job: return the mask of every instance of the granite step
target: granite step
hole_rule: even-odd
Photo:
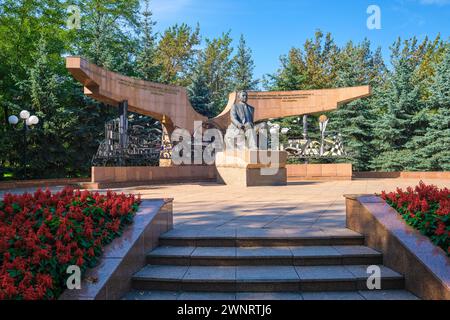
[[[183,301],[196,300],[244,300],[253,301],[276,300],[366,300],[420,300],[415,295],[405,290],[392,290],[352,291],[336,292],[332,291],[326,292],[195,292],[161,291],[143,291],[133,290],[126,295],[122,300],[179,300]]]
[[[314,292],[339,291],[350,291],[367,290],[367,265],[306,266],[186,266],[148,265],[132,277],[132,289],[139,290],[214,292]],[[403,276],[384,266],[380,266],[381,272],[381,285],[383,290],[404,288],[404,280]]]
[[[375,265],[382,264],[382,254],[377,251],[365,246],[353,246],[317,246],[313,247],[309,246],[279,247],[178,247],[174,246],[158,247],[147,255],[147,263],[153,265],[196,266],[255,266],[259,265],[263,266],[267,265],[310,266],[315,265],[319,266],[324,265]]]
[[[222,229],[174,229],[162,235],[159,240],[159,245],[164,246],[199,247],[268,247],[309,246],[327,246],[350,245],[364,245],[364,236],[358,233],[348,229],[315,229],[311,228],[302,230],[294,229]]]

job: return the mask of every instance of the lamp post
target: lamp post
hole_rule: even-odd
[[[28,148],[27,141],[27,134],[28,130],[32,128],[39,123],[39,119],[36,115],[31,115],[29,111],[25,110],[22,110],[19,115],[20,119],[23,123],[23,143],[22,166],[24,171],[23,174],[23,178],[26,179],[26,166],[27,146]],[[13,125],[13,126],[18,124],[19,123],[19,119],[16,115],[11,115],[8,119],[9,124]]]
[[[321,135],[321,143],[320,152],[320,156],[323,156],[324,152],[324,145],[325,133],[327,125],[329,121],[329,118],[325,115],[323,115],[319,117],[319,123]]]

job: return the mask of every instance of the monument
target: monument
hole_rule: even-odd
[[[247,91],[242,91],[237,94],[238,102],[233,105],[230,114],[230,118],[231,122],[225,134],[225,144],[227,149],[236,148],[242,148],[246,147],[249,149],[257,149],[257,135],[265,130],[267,134],[268,127],[264,122],[255,126],[254,119],[254,107],[247,104],[248,99],[248,95]]]
[[[261,92],[252,91],[239,93],[234,92],[229,95],[228,103],[221,114],[212,119],[208,119],[195,111],[190,104],[186,89],[179,86],[165,85],[128,77],[97,66],[80,57],[66,57],[66,68],[84,87],[84,94],[109,106],[117,107],[119,111],[119,145],[126,149],[128,128],[126,113],[130,111],[152,117],[163,125],[164,145],[168,147],[160,153],[165,157],[159,162],[166,167],[163,176],[173,167],[173,175],[183,171],[183,178],[188,178],[189,169],[176,170],[169,158],[172,144],[169,140],[175,129],[184,129],[192,135],[201,127],[217,128],[225,135],[225,144],[244,143],[245,148],[235,148],[245,153],[233,158],[230,166],[230,155],[227,150],[217,154],[216,163],[218,176],[229,175],[231,179],[218,179],[223,182],[231,183],[237,171],[232,169],[245,169],[250,180],[256,181],[260,184],[285,184],[285,174],[286,152],[258,150],[258,140],[265,139],[264,134],[268,130],[263,122],[286,117],[319,114],[337,109],[340,105],[372,95],[370,86],[331,89]],[[112,177],[110,172],[116,171],[100,167],[92,168],[92,182],[98,178],[112,183],[117,180],[115,176],[120,176],[120,182],[132,181],[157,176],[153,167],[152,174],[148,174],[139,169],[139,173],[132,172],[135,168],[116,168],[119,173]],[[265,175],[271,170],[278,166],[278,175]],[[255,175],[255,169],[265,172],[256,179],[250,178]],[[242,184],[249,185],[248,179],[241,178]],[[191,170],[198,172],[198,168]]]
[[[215,161],[217,172],[217,181],[226,185],[247,186],[286,185],[287,181],[286,165],[287,153],[283,151],[273,150],[268,151],[268,127],[266,123],[255,124],[254,119],[255,108],[248,104],[248,95],[247,91],[240,91],[237,95],[237,102],[231,107],[230,116],[230,124],[226,131],[225,138],[225,150],[217,153]]]

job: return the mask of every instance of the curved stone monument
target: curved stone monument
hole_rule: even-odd
[[[123,101],[128,101],[128,110],[144,115],[149,116],[161,122],[165,120],[165,125],[170,133],[176,128],[182,128],[194,133],[194,122],[198,121],[202,122],[207,121],[207,118],[199,114],[192,108],[187,95],[186,89],[178,86],[159,84],[125,76],[97,66],[80,57],[66,57],[66,67],[69,71],[78,81],[84,85],[84,93],[88,96],[98,101],[114,106],[116,106]]]
[[[80,57],[66,57],[66,66],[68,70],[84,87],[84,93],[92,98],[112,106],[117,106],[122,111],[121,119],[125,119],[127,110],[152,117],[162,123],[167,137],[170,137],[173,131],[178,128],[188,130],[192,135],[201,127],[206,126],[218,128],[224,133],[232,122],[231,112],[237,101],[237,93],[233,92],[229,96],[228,104],[220,115],[212,119],[208,119],[195,111],[189,101],[186,89],[178,86],[155,83],[128,77],[105,69],[95,65]],[[318,114],[336,109],[341,105],[357,99],[371,96],[371,86],[360,86],[356,87],[316,90],[304,90],[280,92],[262,92],[248,91],[245,103],[251,107],[252,124],[256,124],[267,120],[295,116]],[[270,155],[277,160],[274,167],[278,169],[272,176],[268,170],[272,169],[274,163],[267,163],[264,158],[268,158],[262,151],[252,148],[244,150],[242,155],[230,155],[227,151],[217,154],[216,166],[222,168],[219,180],[226,183],[239,180],[241,185],[257,185],[286,184],[286,155],[281,151],[271,151]],[[236,175],[240,175],[239,179],[232,178]],[[230,157],[234,159],[230,167]],[[262,169],[265,173],[255,173]],[[93,184],[96,176],[92,174]],[[126,134],[126,130],[121,130],[122,134]],[[127,128],[124,123],[122,127]]]
[[[84,93],[92,98],[110,105],[116,106],[123,101],[128,101],[128,109],[137,113],[150,116],[160,121],[166,116],[166,125],[170,134],[175,128],[182,128],[194,133],[194,121],[203,122],[209,121],[225,132],[231,122],[230,112],[236,101],[237,92],[230,93],[228,103],[221,114],[215,118],[209,120],[195,111],[189,101],[186,89],[178,86],[159,84],[125,76],[105,69],[95,65],[80,57],[66,57],[66,68],[78,81],[84,85]],[[342,104],[372,95],[370,86],[355,87],[317,90],[308,90],[272,92],[248,92],[248,104],[254,107],[254,119],[255,123],[267,120],[309,114],[317,114],[337,109]]]

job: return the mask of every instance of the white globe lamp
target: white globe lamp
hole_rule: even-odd
[[[277,134],[279,129],[279,128],[275,126],[270,128],[270,133],[273,135]]]
[[[39,122],[39,118],[37,116],[33,115],[34,116],[29,117],[28,122],[29,120],[30,125],[37,125]]]
[[[14,115],[12,115],[8,117],[8,120],[9,124],[14,125],[16,125],[19,121],[18,117]]]
[[[30,116],[30,112],[26,110],[22,110],[20,113],[20,115],[19,115],[22,120],[27,120]]]

